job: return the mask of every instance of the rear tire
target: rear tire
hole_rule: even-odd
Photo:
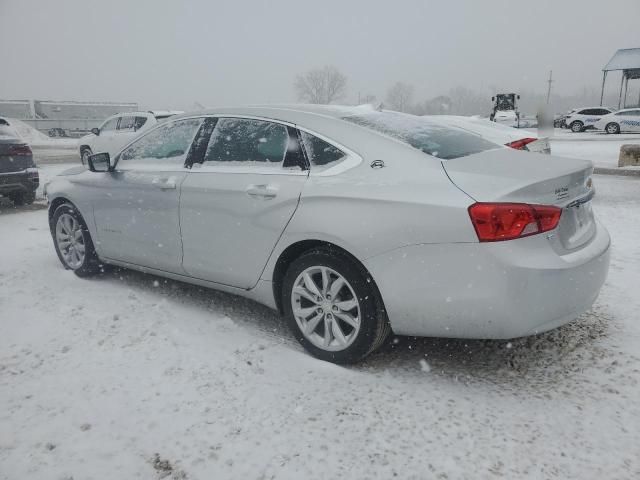
[[[65,268],[71,270],[80,277],[91,276],[103,271],[103,267],[97,255],[89,232],[86,223],[74,205],[66,203],[57,207],[50,222],[50,227],[55,249],[59,259]]]
[[[20,192],[14,193],[9,195],[9,197],[13,202],[15,206],[19,206],[28,205],[32,204],[35,200],[35,191],[29,192]]]
[[[339,364],[348,364],[358,362],[381,346],[391,331],[381,297],[373,280],[366,270],[346,253],[332,248],[322,247],[306,251],[290,265],[283,280],[282,303],[287,322],[295,337],[309,353],[320,359]]]
[[[580,121],[575,121],[571,123],[570,128],[573,131],[571,132],[577,133],[582,132],[584,129],[584,124]]]
[[[620,125],[614,122],[610,122],[612,123],[607,124],[605,128],[606,133],[609,134],[619,134],[620,132]]]

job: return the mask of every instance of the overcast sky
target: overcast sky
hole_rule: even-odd
[[[640,47],[640,0],[497,1],[321,0],[314,1],[226,1],[0,0],[0,98],[28,98],[69,100],[133,101],[150,108],[189,108],[195,101],[207,106],[227,104],[295,101],[292,84],[297,73],[326,64],[335,65],[348,76],[348,102],[355,102],[359,92],[384,97],[387,88],[398,79],[415,85],[417,99],[430,98],[458,85],[489,93],[493,87],[514,91],[545,91],[549,69],[553,69],[555,91],[564,94],[601,84],[601,69],[618,48]],[[618,77],[609,86],[615,91]]]

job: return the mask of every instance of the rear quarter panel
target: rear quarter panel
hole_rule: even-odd
[[[319,176],[312,173],[304,187],[298,208],[273,252],[262,275],[262,279],[271,281],[275,264],[280,255],[288,246],[303,240],[318,240],[330,242],[346,250],[363,262],[368,258],[407,245],[430,243],[477,242],[477,237],[469,219],[467,208],[473,201],[451,183],[438,160],[408,147],[399,144],[377,149],[376,155],[364,155],[362,163],[352,169],[334,176]],[[384,160],[385,168],[372,169],[369,164],[374,160]]]

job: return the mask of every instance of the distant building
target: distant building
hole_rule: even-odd
[[[29,100],[0,100],[0,116],[12,118],[22,119],[26,119],[33,118],[31,103]]]
[[[46,100],[0,100],[0,116],[19,119],[24,121],[39,130],[52,136],[80,136],[90,131],[92,127],[97,127],[108,117],[118,113],[138,111],[138,103],[104,102],[54,101]]]

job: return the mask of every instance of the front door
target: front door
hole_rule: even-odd
[[[108,120],[99,128],[99,134],[94,138],[93,145],[93,153],[98,153],[109,152],[112,156],[114,155],[112,151],[113,148],[114,138],[116,134],[118,124],[120,117],[114,117]]]
[[[256,284],[273,249],[297,207],[302,189],[308,175],[295,130],[289,126],[263,120],[239,118],[219,118],[214,128],[200,164],[194,164],[183,183],[181,198],[181,227],[184,251],[183,268],[191,276],[235,287],[250,288]]]
[[[185,162],[193,140],[202,122],[201,118],[180,120],[164,124],[143,136],[122,152],[117,159],[115,171],[103,174],[107,177],[96,183],[95,200],[93,206],[99,244],[100,255],[106,258],[175,273],[182,273],[182,246],[180,234],[179,211],[180,188],[186,176]]]

